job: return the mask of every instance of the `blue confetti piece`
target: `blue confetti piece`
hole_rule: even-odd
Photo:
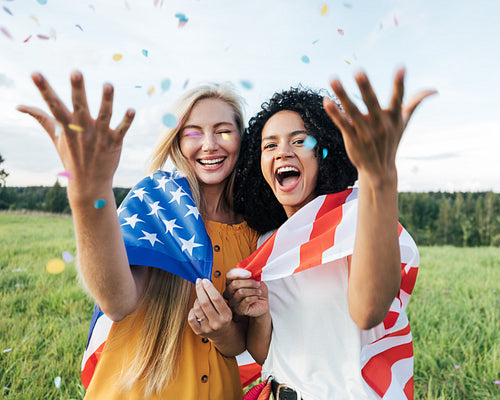
[[[148,57],[148,50],[144,49],[142,50],[142,54],[146,57]]]
[[[38,3],[42,5],[45,5],[46,4],[48,0],[37,0]]]
[[[177,13],[176,15],[175,13],[175,17],[179,19],[179,22],[188,22],[188,18],[184,15],[186,14],[181,13]]]
[[[323,147],[322,156],[323,154],[323,159],[325,159],[327,157],[328,153],[328,149],[324,148]]]
[[[164,115],[162,120],[164,125],[167,127],[172,128],[176,128],[178,125],[178,121],[176,116],[170,113],[168,113]]]
[[[164,79],[161,83],[161,87],[163,91],[167,91],[170,87],[171,86],[171,82],[170,79],[166,78],[168,79]]]
[[[244,88],[249,90],[253,88],[253,84],[249,81],[245,80],[241,80],[240,82],[243,87]]]
[[[13,16],[12,12],[8,8],[4,6],[3,8],[5,12],[6,12],[12,16]]]
[[[136,85],[135,88],[142,88],[142,85]]]
[[[308,135],[304,141],[303,143],[303,147],[309,150],[313,150],[317,143],[317,140],[313,137],[309,135]]]
[[[81,30],[82,32],[83,30],[83,28],[78,24],[74,25]]]
[[[103,208],[106,204],[106,201],[103,199],[97,199],[94,203],[94,207],[97,209]]]
[[[319,43],[319,39],[315,40],[312,42],[313,45],[317,43],[318,41]]]
[[[305,55],[301,57],[301,61],[307,64],[311,63],[310,62],[310,60],[308,56]]]

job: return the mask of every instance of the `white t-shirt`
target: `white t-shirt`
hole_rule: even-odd
[[[287,277],[266,282],[269,289],[269,302],[273,325],[272,337],[268,356],[263,366],[262,377],[272,376],[279,382],[294,388],[300,392],[304,400],[319,399],[331,400],[344,399],[355,400],[380,398],[361,377],[361,360],[363,347],[384,335],[383,323],[369,330],[360,330],[350,317],[347,300],[348,266],[346,257]]]

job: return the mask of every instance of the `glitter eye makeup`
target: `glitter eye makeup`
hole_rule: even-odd
[[[190,137],[198,138],[204,135],[202,133],[198,131],[190,130],[191,131],[186,131],[183,136]]]

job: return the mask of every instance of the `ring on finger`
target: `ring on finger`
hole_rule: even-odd
[[[202,318],[198,318],[195,320],[199,323],[201,323],[204,318],[203,316]]]

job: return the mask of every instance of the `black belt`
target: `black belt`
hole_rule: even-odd
[[[283,384],[279,384],[276,380],[271,380],[271,389],[275,399],[278,400],[301,400],[300,394],[294,389],[288,386]]]

